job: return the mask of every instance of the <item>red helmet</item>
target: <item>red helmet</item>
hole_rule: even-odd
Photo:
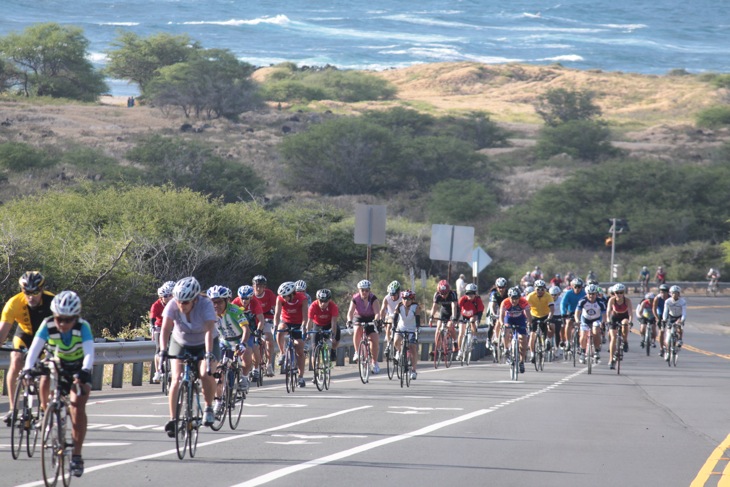
[[[437,288],[439,293],[444,294],[448,293],[450,291],[450,287],[449,283],[445,280],[442,280],[438,282]]]

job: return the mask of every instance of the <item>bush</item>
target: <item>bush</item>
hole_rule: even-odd
[[[428,219],[431,223],[450,224],[473,224],[477,216],[482,217],[495,212],[497,208],[496,197],[493,191],[483,184],[476,181],[449,179],[435,184],[427,201],[427,209]]]
[[[50,167],[56,163],[50,158],[49,158],[44,150],[35,148],[25,143],[13,142],[0,143],[0,167],[8,171],[15,172],[21,172],[34,169]]]
[[[610,131],[603,123],[587,120],[577,120],[560,124],[556,126],[547,126],[542,129],[535,148],[537,158],[546,159],[564,153],[574,158],[589,161],[594,161],[615,157],[621,154],[620,150],[611,145],[610,138]]]
[[[716,106],[705,109],[699,112],[697,116],[697,125],[701,127],[716,128],[730,125],[730,106]]]
[[[562,88],[548,90],[545,94],[538,97],[535,107],[536,112],[545,122],[548,126],[556,126],[560,124],[574,121],[589,120],[601,115],[601,111],[599,107],[593,103],[595,93],[588,91],[570,90]]]

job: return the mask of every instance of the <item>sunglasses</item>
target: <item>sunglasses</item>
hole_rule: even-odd
[[[181,305],[188,305],[193,301],[191,300],[187,300],[185,301],[179,301],[177,302]]]
[[[468,293],[464,293],[468,296],[474,296],[477,294],[474,292],[466,292]]]
[[[54,316],[54,320],[59,323],[71,323],[75,321],[76,317],[58,316]]]
[[[329,298],[325,299],[320,299],[322,298],[318,299],[319,302],[324,303],[329,302],[330,299]]]
[[[587,293],[588,296],[595,296],[598,294],[596,293]]]
[[[32,292],[26,291],[22,292],[27,296],[37,296],[41,294],[41,292],[40,290]]]
[[[614,293],[614,294],[621,295],[625,294],[624,293],[623,291],[617,291],[615,292]]]

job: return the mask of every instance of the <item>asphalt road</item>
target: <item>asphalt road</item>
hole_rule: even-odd
[[[269,380],[262,388],[250,390],[241,424],[234,432],[226,424],[220,432],[202,429],[195,459],[177,460],[174,443],[161,429],[167,418],[166,398],[152,385],[94,392],[88,406],[89,430],[84,448],[86,471],[82,478],[73,480],[74,485],[138,486],[143,485],[289,486],[294,485],[448,485],[459,484],[512,486],[537,485],[703,485],[712,486],[730,482],[730,469],[724,449],[730,446],[730,392],[728,388],[728,362],[730,358],[730,298],[691,297],[685,345],[676,368],[671,368],[655,354],[647,358],[634,334],[619,376],[604,363],[588,375],[585,368],[562,362],[546,364],[545,372],[536,372],[530,364],[518,382],[510,381],[507,365],[491,364],[491,358],[468,366],[434,369],[431,363],[420,363],[418,379],[406,390],[382,373],[363,385],[354,366],[338,367],[330,391],[320,392],[311,384],[288,395],[279,376]],[[9,450],[9,428],[0,428],[0,456],[3,460],[0,485],[43,485],[39,456],[12,461]],[[0,411],[7,410],[7,398],[2,399]]]

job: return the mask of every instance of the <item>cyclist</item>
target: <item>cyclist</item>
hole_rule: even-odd
[[[414,292],[410,290],[406,290],[401,293],[401,302],[399,303],[394,316],[394,324],[399,332],[406,332],[415,333],[420,325],[420,309],[419,305],[416,301],[416,296]],[[409,346],[411,358],[411,380],[417,379],[417,373],[416,369],[418,360],[417,347],[417,343],[415,335],[409,335]],[[394,341],[394,346],[396,350],[400,350],[401,342],[402,344],[403,335],[396,334]]]
[[[535,290],[526,296],[527,301],[530,306],[531,322],[529,341],[530,357],[531,363],[535,363],[535,357],[534,352],[537,333],[537,328],[539,325],[546,338],[546,346],[549,350],[549,336],[552,336],[552,328],[551,324],[554,313],[554,302],[552,297],[546,290],[547,286],[544,280],[539,279],[535,281]]]
[[[310,295],[306,292],[307,286],[306,282],[303,280],[297,280],[295,283],[295,291],[301,293],[303,293],[306,297],[308,301],[308,306],[312,304],[312,299]]]
[[[265,322],[260,302],[254,296],[254,290],[252,286],[244,285],[237,290],[237,296],[231,303],[242,309],[246,316],[251,334],[257,333],[262,336]],[[262,357],[260,356],[259,347],[255,346],[251,346],[252,352],[253,363],[258,366]],[[253,379],[258,382],[258,368],[253,370]],[[271,374],[273,376],[273,367]],[[253,340],[250,341],[255,344]]]
[[[647,266],[643,266],[638,276],[638,280],[640,284],[641,288],[641,294],[645,294],[649,292],[649,287],[650,273]]]
[[[199,375],[202,385],[205,405],[204,424],[209,427],[214,421],[214,414],[212,406],[216,388],[216,381],[212,374],[208,376],[205,363],[209,363],[211,371],[216,369],[217,363],[220,359],[220,344],[216,327],[217,317],[212,301],[206,296],[201,294],[200,284],[195,277],[189,276],[178,280],[173,288],[173,298],[168,303],[163,312],[163,323],[160,337],[161,359],[164,360],[168,354],[178,357],[187,352],[197,358],[199,365]],[[170,419],[164,427],[168,437],[175,437],[175,413],[179,384],[179,380],[172,380],[169,393],[169,407]],[[181,377],[183,373],[184,363],[181,359],[171,359],[172,377]]]
[[[708,272],[706,277],[709,281],[708,286],[708,291],[712,292],[712,290],[717,288],[720,276],[720,270],[711,267]]]
[[[553,311],[553,317],[552,321],[553,327],[553,332],[552,336],[554,339],[549,341],[551,342],[555,341],[556,347],[560,340],[563,324],[566,320],[564,316],[561,314],[562,294],[562,290],[560,286],[552,286],[548,291],[552,297],[554,302]],[[554,345],[552,342],[550,346]]]
[[[332,300],[332,292],[328,289],[321,289],[316,292],[316,300],[308,307],[308,313],[307,330],[319,332],[315,336],[316,339],[321,339],[320,331],[331,330],[332,344],[330,359],[331,363],[336,361],[337,349],[341,335],[341,330],[337,323],[339,315],[339,308]]]
[[[669,286],[666,284],[661,284],[658,289],[658,293],[653,302],[652,307],[653,314],[656,320],[658,332],[657,340],[660,346],[659,356],[664,357],[664,331],[666,328],[666,323],[663,318],[663,314],[665,303],[669,296]]]
[[[18,324],[13,337],[13,349],[29,348],[38,329],[45,318],[51,315],[51,306],[53,294],[44,290],[45,278],[39,271],[27,271],[19,279],[21,292],[10,298],[3,308],[0,320],[0,344],[5,341],[14,323]],[[11,408],[2,419],[10,427],[13,412],[12,408],[17,382],[17,378],[23,366],[24,355],[20,352],[11,352],[10,357],[10,362],[7,374],[7,382]]]
[[[645,342],[644,338],[646,331],[646,327],[650,326],[652,330],[651,333],[652,339],[656,337],[656,320],[652,310],[653,300],[654,302],[655,294],[650,292],[646,294],[643,300],[636,306],[635,314],[641,323],[640,332],[642,338],[641,341],[641,348],[648,347],[656,347],[656,342],[652,341],[651,344]]]
[[[598,286],[594,284],[587,285],[585,296],[577,304],[574,315],[574,320],[580,323],[581,331],[580,341],[581,349],[580,363],[586,363],[585,351],[587,347],[587,332],[592,328],[595,351],[594,357],[597,363],[600,359],[599,352],[601,341],[600,326],[601,322],[605,316],[606,308],[602,301],[598,301]],[[613,340],[614,334],[612,334],[611,346],[613,346]],[[613,353],[613,348],[610,352]]]
[[[241,356],[242,372],[238,387],[247,394],[250,386],[248,376],[253,366],[252,354],[253,342],[249,327],[249,323],[244,311],[237,306],[231,303],[232,291],[225,286],[215,285],[208,289],[206,293],[212,302],[217,316],[216,327],[218,332],[221,349],[221,354],[238,352]],[[221,398],[224,377],[217,386],[214,407],[215,413],[218,414],[223,406]]]
[[[623,339],[623,351],[628,353],[629,347],[628,341],[629,335],[629,331],[632,324],[631,319],[631,313],[633,309],[632,302],[625,294],[626,288],[623,283],[618,283],[613,286],[613,296],[609,299],[606,307],[608,320],[609,320],[610,332],[609,332],[611,341],[609,347],[611,351],[611,357],[613,357],[615,333],[617,329],[622,333]]]
[[[74,476],[81,477],[84,471],[84,462],[82,456],[82,449],[87,429],[87,418],[85,409],[91,389],[91,375],[94,359],[94,340],[89,323],[80,317],[81,307],[81,300],[75,292],[66,290],[59,293],[51,301],[50,308],[52,315],[45,318],[35,334],[26,358],[23,372],[27,380],[31,380],[31,371],[35,365],[39,355],[45,347],[47,353],[53,354],[60,362],[60,379],[65,393],[69,395],[70,402],[69,409],[72,425],[73,448],[70,469]],[[46,376],[40,380],[40,397],[42,410],[46,410],[50,389],[50,382]]]
[[[573,332],[573,328],[576,323],[575,313],[578,302],[585,297],[585,291],[583,288],[584,284],[582,278],[574,278],[571,282],[571,288],[564,292],[561,303],[560,312],[563,317],[565,317],[563,330],[563,334],[561,338],[561,346],[564,352],[570,350],[571,344],[571,339]]]
[[[472,331],[472,344],[477,343],[477,330],[485,309],[482,299],[478,294],[478,288],[476,284],[470,283],[465,286],[465,294],[458,302],[460,316],[467,321]],[[466,332],[466,326],[459,326],[458,342],[461,343]],[[460,349],[457,355],[457,360],[460,360],[464,351]]]
[[[678,336],[677,343],[677,347],[682,347],[683,327],[686,322],[686,313],[687,309],[685,297],[680,297],[681,289],[678,285],[674,285],[669,289],[670,297],[664,302],[663,319],[666,324],[667,330],[665,341],[665,345],[668,345],[670,332],[669,327],[673,324],[677,324],[677,330]],[[665,361],[669,360],[669,353],[665,353]]]
[[[161,379],[159,355],[160,350],[159,343],[160,332],[162,324],[162,313],[167,303],[172,297],[172,291],[175,281],[166,281],[157,291],[158,299],[151,305],[150,314],[150,330],[156,347],[154,360],[155,362],[155,372],[153,378],[153,382],[158,383]]]
[[[552,287],[556,286],[561,287],[563,283],[563,278],[562,280],[561,274],[557,273],[558,274],[554,274],[554,276],[550,281],[550,287]]]
[[[520,281],[520,287],[524,289],[525,288],[533,285],[535,280],[532,276],[531,272],[527,271]]]
[[[298,383],[299,387],[305,387],[304,372],[305,357],[304,350],[304,339],[302,326],[305,321],[308,311],[308,303],[305,293],[295,292],[295,282],[283,282],[279,287],[274,316],[274,326],[277,330],[277,340],[281,354],[280,364],[282,366],[286,351],[286,340],[285,333],[290,334],[294,344],[299,375]]]
[[[358,292],[353,295],[349,307],[347,315],[347,320],[348,326],[352,325],[354,329],[353,338],[353,343],[355,347],[355,351],[352,360],[356,362],[360,359],[357,349],[364,333],[368,337],[372,355],[372,370],[374,374],[378,374],[381,370],[377,361],[378,353],[379,337],[376,325],[372,324],[361,326],[360,323],[378,323],[380,316],[380,308],[378,299],[375,295],[371,293],[371,282],[366,279],[358,282],[357,286]]]
[[[387,290],[388,295],[384,297],[380,310],[380,315],[383,319],[385,325],[386,343],[390,343],[392,339],[392,332],[393,316],[398,305],[402,303],[401,290],[401,285],[396,279],[388,285]]]
[[[589,270],[587,275],[586,278],[586,282],[588,285],[594,282],[594,280],[597,285],[597,277],[593,270]]]
[[[507,361],[514,360],[519,360],[519,368],[521,374],[525,372],[524,362],[526,358],[527,342],[527,326],[531,324],[531,319],[530,306],[526,299],[522,297],[519,287],[513,287],[508,290],[508,299],[503,300],[500,306],[500,319],[505,327],[504,345],[507,352]],[[510,344],[513,332],[518,333],[518,347],[520,358],[510,356]],[[512,325],[513,329],[508,325]]]
[[[666,282],[666,273],[662,266],[658,266],[657,270],[655,274],[655,278],[658,285],[665,284]]]
[[[446,326],[447,331],[452,338],[456,341],[456,334],[454,328],[454,322],[458,317],[458,299],[456,294],[450,287],[446,280],[442,280],[438,282],[436,294],[434,294],[431,312],[430,325],[433,326],[433,323],[436,319],[436,312],[439,311],[440,320],[438,323],[435,336],[438,337],[443,326]],[[455,342],[453,352],[458,352],[458,343]],[[434,349],[438,348],[439,344],[435,343]]]
[[[534,281],[541,280],[543,279],[543,273],[540,267],[539,266],[535,266],[535,267],[531,273],[531,276],[533,280],[533,284],[534,286]]]
[[[500,277],[496,279],[494,287],[490,291],[488,295],[488,314],[494,325],[494,329],[490,338],[492,342],[493,346],[497,346],[501,330],[502,324],[500,317],[500,305],[507,297],[507,279],[503,277]]]
[[[267,279],[262,275],[255,275],[252,281],[255,293],[252,299],[256,299],[260,303],[264,319],[263,333],[266,344],[267,361],[268,365],[266,375],[270,377],[274,376],[273,363],[275,354],[274,350],[273,327],[273,321],[275,306],[277,301],[277,297],[272,290],[267,288]]]

